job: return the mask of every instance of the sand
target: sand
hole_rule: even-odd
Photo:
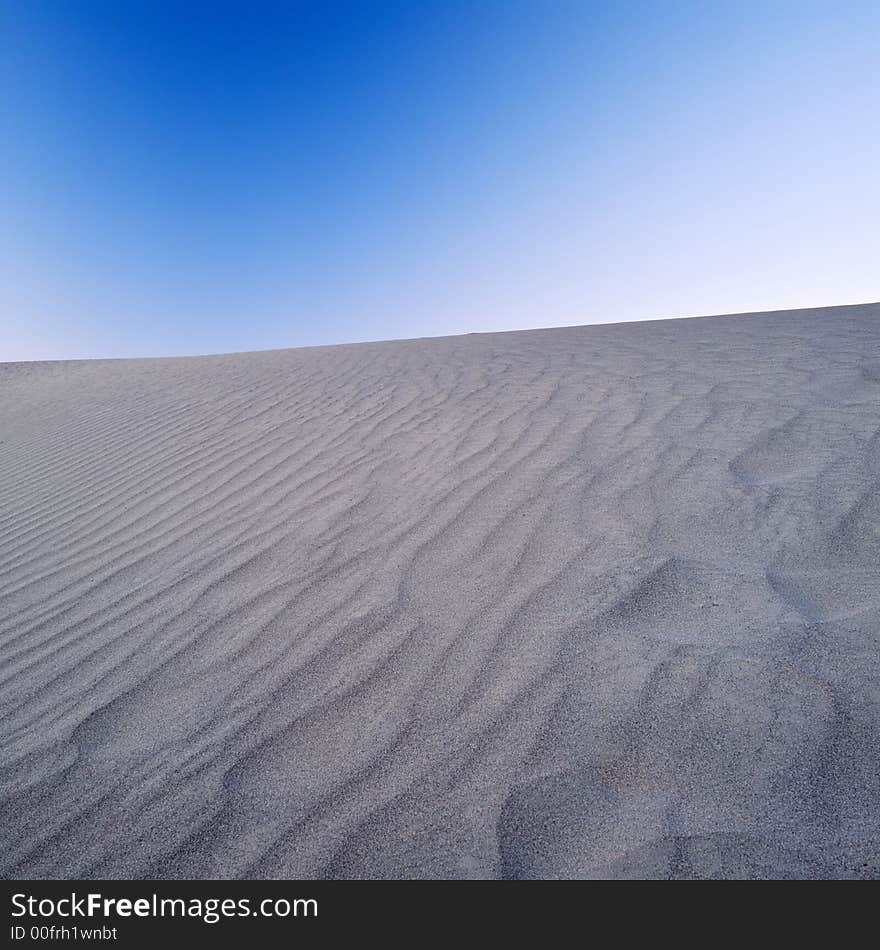
[[[0,863],[6,877],[479,877],[879,877],[880,851],[880,304],[851,307],[505,333],[192,358],[2,364],[0,371]]]

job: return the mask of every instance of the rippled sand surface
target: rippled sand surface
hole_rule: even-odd
[[[26,877],[508,877],[880,877],[880,304],[851,307],[174,359],[1,364],[0,383],[0,862],[4,875]]]

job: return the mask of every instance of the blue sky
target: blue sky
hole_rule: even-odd
[[[880,4],[873,2],[590,2],[234,3],[0,2],[0,360],[191,354],[880,300]]]

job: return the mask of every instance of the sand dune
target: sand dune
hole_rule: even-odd
[[[0,864],[5,875],[23,877],[380,877],[880,877],[880,304],[852,307],[189,358],[0,364]]]

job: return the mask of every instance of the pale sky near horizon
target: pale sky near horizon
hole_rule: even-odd
[[[0,2],[0,360],[194,354],[536,327],[880,301],[880,4],[873,2],[617,2],[235,3]]]

